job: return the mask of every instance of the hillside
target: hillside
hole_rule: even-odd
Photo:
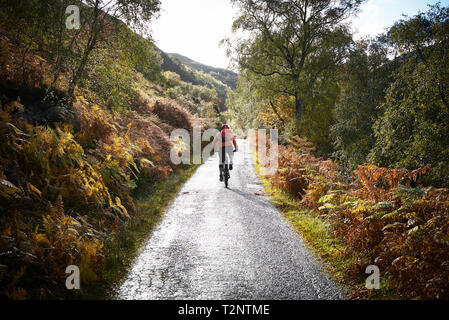
[[[170,141],[171,131],[182,128],[192,133],[194,122],[200,122],[204,128],[217,126],[219,101],[216,91],[206,86],[195,85],[182,81],[177,73],[164,73],[161,67],[162,60],[153,43],[135,33],[123,23],[96,8],[84,7],[82,3],[76,2],[83,10],[94,12],[76,33],[58,27],[58,10],[48,10],[46,1],[25,1],[21,7],[7,0],[0,7],[0,145],[0,262],[0,299],[56,299],[101,295],[122,273],[139,242],[157,220],[169,196],[195,167],[178,165],[171,161],[170,152],[174,147],[180,152],[185,144]],[[78,266],[83,278],[81,291],[69,291],[65,285],[65,268],[70,265]],[[56,8],[60,3],[56,0],[49,3]],[[139,11],[133,6],[126,9]]]
[[[227,85],[233,89],[236,89],[238,79],[238,75],[234,72],[226,69],[213,67],[206,65],[202,64],[180,54],[176,53],[168,53],[169,56],[178,60],[185,65],[186,65],[195,70],[202,71],[207,74],[210,74],[211,76]]]
[[[235,89],[238,77],[234,72],[223,69],[207,66],[192,60],[179,54],[168,54],[156,47],[156,48],[163,60],[161,67],[163,71],[169,71],[178,74],[183,82],[190,83],[193,85],[204,86],[211,89],[214,89],[220,99],[219,103],[221,112],[227,110],[226,102],[228,90]]]

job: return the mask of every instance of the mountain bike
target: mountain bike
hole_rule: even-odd
[[[223,178],[225,186],[225,188],[228,188],[228,183],[230,176],[229,167],[227,161],[228,163],[228,157],[227,157],[225,152],[223,152],[223,154],[226,159],[224,159]],[[238,151],[234,149],[233,151],[234,153]]]

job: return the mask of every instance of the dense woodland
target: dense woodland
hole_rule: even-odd
[[[241,9],[242,14],[234,23],[234,31],[245,31],[251,35],[246,38],[232,38],[226,41],[240,72],[239,88],[230,95],[229,112],[236,125],[243,127],[278,127],[285,138],[297,135],[308,139],[317,147],[319,154],[333,158],[350,171],[367,162],[386,167],[414,169],[428,165],[432,165],[432,170],[425,178],[425,183],[441,187],[449,185],[449,115],[448,111],[449,91],[448,55],[449,9],[437,4],[430,7],[428,11],[398,21],[385,33],[373,39],[354,40],[350,32],[348,18],[352,17],[361,1],[291,1],[287,2],[257,1],[234,1]],[[334,8],[330,3],[341,4]]]
[[[273,176],[262,177],[275,202],[298,230],[330,265],[331,273],[354,289],[353,298],[447,299],[449,295],[449,201],[449,8],[437,4],[430,6],[427,11],[399,20],[387,31],[374,38],[356,40],[351,33],[350,22],[362,1],[295,0],[291,1],[233,0],[242,14],[233,22],[236,35],[224,41],[239,70],[238,87],[228,97],[228,114],[235,127],[279,128],[279,168]],[[365,289],[365,269],[369,265],[378,265],[384,280],[379,292]]]

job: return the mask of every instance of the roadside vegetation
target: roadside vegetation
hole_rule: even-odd
[[[349,176],[342,174],[341,168],[331,160],[324,160],[313,155],[315,149],[311,143],[299,137],[295,137],[285,145],[279,145],[279,168],[273,176],[261,176],[266,193],[270,195],[274,204],[280,208],[284,216],[303,237],[315,253],[325,261],[328,269],[336,280],[348,286],[352,291],[352,299],[448,299],[449,293],[447,260],[449,262],[449,226],[448,222],[449,208],[449,190],[441,188],[414,186],[418,179],[429,172],[430,167],[424,167],[414,170],[381,168],[370,164],[361,165]],[[368,265],[375,265],[379,267],[381,276],[380,290],[370,290],[365,287],[365,281],[368,276],[365,272]]]
[[[174,147],[182,150],[182,144],[169,141],[172,129],[183,128],[191,132],[195,121],[204,129],[215,126],[219,118],[219,99],[215,90],[182,82],[177,74],[163,72],[161,57],[151,40],[138,35],[145,33],[144,24],[159,13],[159,0],[119,1],[113,9],[103,1],[18,1],[0,0],[0,268],[0,298],[21,299],[104,298],[113,283],[123,275],[136,250],[148,234],[181,184],[193,173],[195,167],[176,166],[170,160],[170,150]],[[70,291],[65,288],[66,268],[69,264],[79,266],[81,274],[81,290]],[[69,5],[79,5],[81,21],[80,29],[67,29],[65,9]]]
[[[241,13],[234,23],[234,30],[238,36],[224,40],[239,70],[238,88],[229,94],[227,115],[233,125],[242,128],[279,128],[279,168],[273,176],[262,177],[266,190],[287,218],[326,262],[336,278],[352,287],[354,298],[448,299],[449,295],[449,190],[449,104],[449,40],[449,8],[438,3],[411,17],[404,17],[383,34],[371,39],[354,40],[348,18],[353,17],[362,1],[289,1],[285,2],[234,0]],[[365,289],[366,269],[368,265],[378,265],[383,282],[381,291]]]

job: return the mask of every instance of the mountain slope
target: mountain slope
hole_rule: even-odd
[[[226,69],[213,67],[206,65],[200,63],[182,55],[177,53],[169,53],[168,55],[178,60],[185,65],[189,66],[191,68],[196,70],[201,71],[212,76],[216,79],[224,83],[233,89],[235,89],[237,84],[238,76],[235,72]]]
[[[190,83],[194,85],[205,86],[216,91],[218,96],[220,99],[220,110],[223,111],[227,110],[226,103],[226,99],[228,90],[235,89],[238,76],[233,72],[228,70],[207,66],[179,54],[167,54],[160,49],[156,48],[163,60],[163,62],[161,66],[163,71],[169,71],[177,73],[180,77],[182,81]]]

